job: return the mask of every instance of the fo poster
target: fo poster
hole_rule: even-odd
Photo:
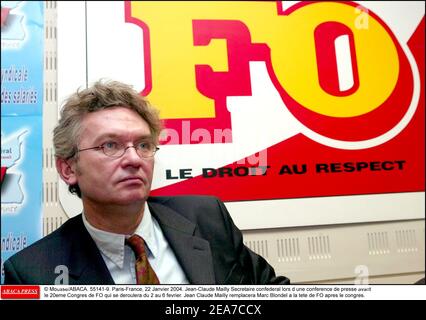
[[[163,3],[152,1],[125,1],[121,2],[89,2],[83,8],[63,4],[57,13],[69,18],[70,34],[62,36],[70,41],[58,48],[59,59],[64,62],[59,68],[59,97],[63,98],[79,88],[102,78],[110,78],[132,84],[159,109],[165,126],[156,160],[152,194],[157,196],[193,194],[215,195],[225,201],[239,227],[247,229],[424,218],[425,117],[424,112],[424,53],[425,10],[422,2],[324,1],[176,1]],[[67,198],[65,187],[59,197],[66,210],[78,213],[82,209]],[[86,18],[78,25],[74,19],[79,16]]]

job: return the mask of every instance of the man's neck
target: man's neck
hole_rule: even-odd
[[[88,201],[83,201],[84,213],[87,220],[94,228],[113,233],[130,235],[134,232],[142,220],[145,206],[145,202],[134,204],[127,206],[120,206],[108,205],[104,206],[96,204],[96,205]]]

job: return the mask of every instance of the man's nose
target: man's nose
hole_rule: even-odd
[[[136,153],[139,157],[139,152],[138,154],[136,146],[131,145],[126,147],[125,148],[124,152],[125,154],[128,150],[129,149],[134,149],[134,153],[135,151]]]
[[[140,162],[142,158],[137,151],[137,148],[134,146],[127,146],[124,151],[123,159],[124,158],[126,158],[126,160],[133,162],[131,163],[135,162],[140,163]]]

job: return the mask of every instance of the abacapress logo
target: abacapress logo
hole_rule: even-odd
[[[1,298],[4,299],[40,299],[40,287],[38,286],[24,285],[5,285],[1,286]]]

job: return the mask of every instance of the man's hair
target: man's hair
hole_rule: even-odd
[[[58,124],[53,131],[53,140],[56,158],[68,159],[74,156],[78,156],[78,144],[80,140],[81,130],[81,123],[85,115],[89,113],[98,111],[114,107],[122,107],[130,109],[138,113],[143,120],[148,124],[154,143],[158,143],[160,132],[162,128],[158,110],[152,107],[148,101],[129,85],[120,82],[107,80],[106,82],[101,80],[96,82],[90,87],[83,90],[79,90],[67,98],[63,107],[60,113],[60,119]],[[81,194],[78,184],[69,186],[70,192],[77,194],[80,198]]]

